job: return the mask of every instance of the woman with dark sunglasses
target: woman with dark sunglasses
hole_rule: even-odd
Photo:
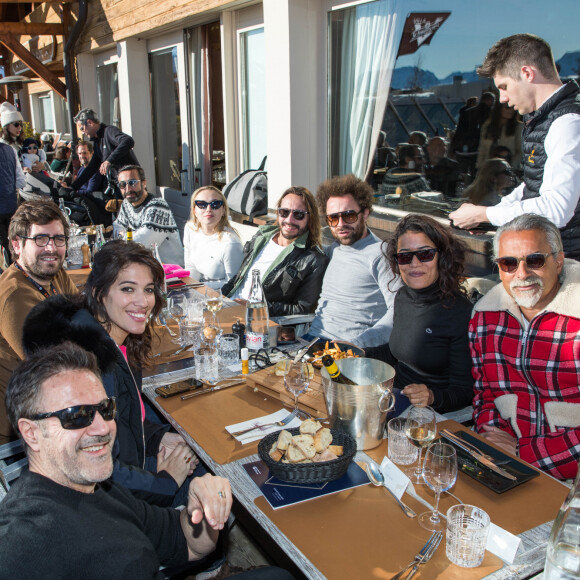
[[[211,288],[218,289],[237,274],[243,259],[243,245],[236,231],[229,225],[227,201],[219,189],[213,186],[203,186],[194,192],[191,199],[191,211],[190,218],[184,229],[184,256],[185,268],[191,271],[191,276],[202,281]]]
[[[194,453],[178,434],[168,432],[170,426],[148,421],[140,390],[142,366],[147,364],[151,354],[153,322],[162,309],[164,273],[161,266],[148,249],[137,243],[114,240],[107,243],[94,257],[93,267],[82,294],[77,296],[55,295],[48,298],[32,310],[25,322],[23,333],[23,342],[26,353],[30,354],[40,348],[71,341],[96,355],[107,395],[116,399],[117,411],[117,436],[113,452],[114,460],[113,479],[128,488],[137,496],[153,504],[165,506],[186,504],[188,482],[198,461]]]
[[[448,227],[425,215],[410,214],[400,221],[386,248],[385,255],[394,275],[400,275],[403,285],[396,294],[394,305],[394,322],[389,344],[381,349],[367,349],[367,356],[384,358],[396,368],[395,382],[396,406],[394,411],[398,414],[409,405],[430,405],[437,411],[443,413],[463,408],[471,403],[473,396],[473,381],[467,333],[472,307],[460,282],[464,272],[465,246]],[[377,355],[382,349],[382,357]]]
[[[0,141],[12,147],[20,157],[20,150],[25,139],[23,129],[23,118],[20,112],[10,102],[6,101],[0,105],[0,118],[1,132]]]

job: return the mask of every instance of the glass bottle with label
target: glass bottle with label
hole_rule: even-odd
[[[321,361],[323,365],[324,365],[332,380],[339,383],[350,385],[355,385],[358,384],[347,377],[339,370],[337,365],[332,356],[328,354],[322,356]]]
[[[575,481],[554,522],[548,543],[544,575],[544,580],[576,580],[580,579],[580,462]]]
[[[260,271],[257,269],[252,270],[252,282],[250,291],[246,306],[246,347],[251,351],[256,352],[262,348],[267,349],[269,345],[269,314],[266,299],[260,279]]]
[[[103,231],[103,225],[99,223],[96,227],[95,247],[95,251],[96,251],[100,250],[102,246],[106,243]]]

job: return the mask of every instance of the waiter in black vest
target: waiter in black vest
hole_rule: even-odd
[[[480,76],[492,78],[500,94],[500,101],[514,107],[524,118],[522,142],[524,182],[496,206],[487,207],[464,204],[449,216],[457,227],[469,229],[485,222],[500,226],[525,213],[537,214],[548,218],[560,228],[566,257],[580,260],[580,89],[575,80],[564,84],[559,80],[550,45],[542,39],[532,34],[518,34],[499,40],[489,51],[482,65],[477,71]]]

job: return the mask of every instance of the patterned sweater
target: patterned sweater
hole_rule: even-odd
[[[129,226],[133,231],[133,240],[142,244],[149,248],[153,242],[158,244],[160,256],[164,263],[183,265],[183,247],[178,228],[170,208],[165,200],[148,194],[144,202],[136,208],[126,200],[123,201],[115,225],[115,230],[122,228],[126,230]]]
[[[477,431],[483,431],[483,425],[495,425],[517,438],[521,458],[559,479],[575,478],[580,451],[580,263],[565,259],[562,287],[550,305],[531,320],[526,330],[522,324],[520,310],[501,284],[495,287],[476,304],[469,328],[470,344],[475,382],[474,419]]]

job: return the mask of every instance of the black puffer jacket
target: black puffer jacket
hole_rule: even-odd
[[[165,470],[155,474],[144,470],[145,456],[156,455],[163,435],[170,427],[143,420],[139,388],[133,374],[122,353],[106,331],[83,306],[80,298],[63,295],[54,295],[40,303],[32,309],[25,322],[23,332],[23,346],[27,356],[41,348],[70,341],[93,353],[97,358],[107,396],[115,396],[117,401],[117,435],[113,451],[114,467],[112,479],[130,489],[137,496],[153,504],[169,506],[179,486]]]
[[[321,290],[323,277],[328,263],[328,258],[319,247],[309,245],[306,240],[308,234],[304,234],[293,243],[290,251],[281,262],[274,266],[262,282],[267,301],[270,316],[279,316],[295,314],[302,314],[314,312]],[[244,257],[238,274],[222,287],[222,294],[231,297],[250,272],[251,267],[260,252],[278,231],[278,226],[261,226],[257,234],[244,245]]]

